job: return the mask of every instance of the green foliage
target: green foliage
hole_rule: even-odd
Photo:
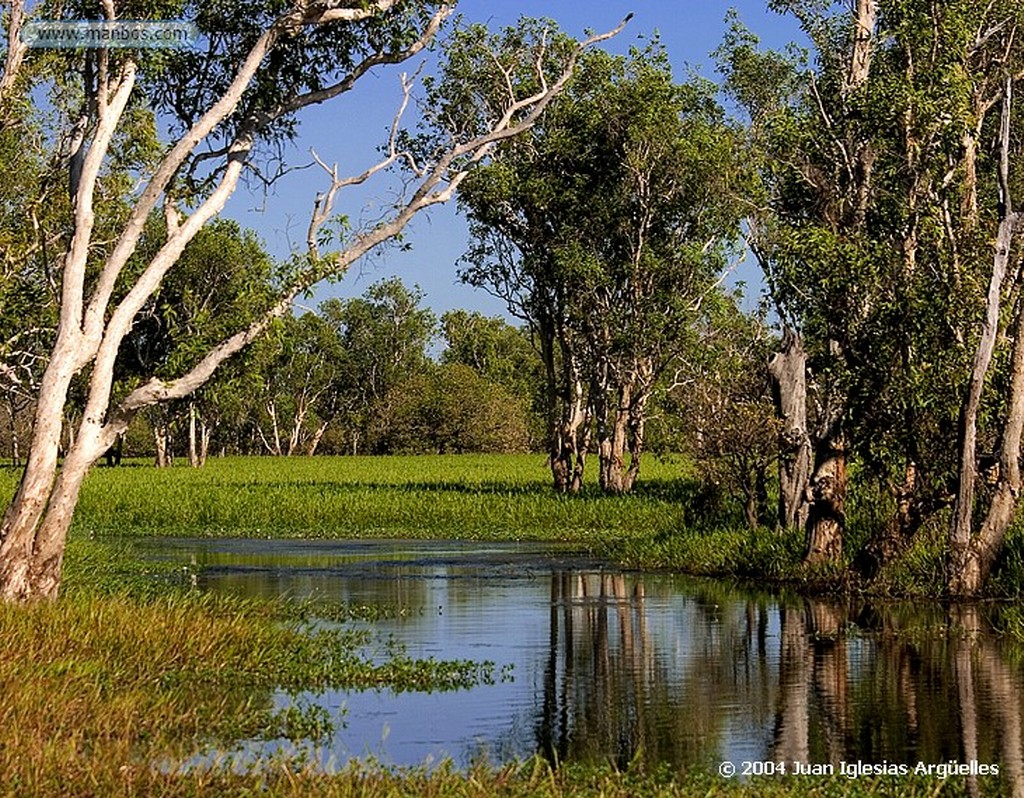
[[[205,226],[185,248],[177,264],[162,282],[159,290],[138,314],[131,331],[120,351],[119,370],[122,377],[175,376],[193,367],[209,348],[251,322],[269,307],[273,294],[272,276],[273,265],[262,244],[251,230],[243,230],[234,220],[218,219]],[[133,266],[140,271],[167,240],[163,222],[153,219],[147,229],[147,235],[136,253]]]
[[[375,419],[375,429],[371,430],[371,445],[374,450],[385,453],[508,453],[526,451],[529,447],[528,421],[523,403],[500,385],[488,380],[466,365],[452,364],[436,366],[397,385],[381,404],[387,411]]]
[[[479,313],[453,309],[443,314],[440,321],[446,347],[441,357],[442,364],[462,364],[471,368],[481,376],[502,386],[514,395],[531,401],[535,407],[542,401],[542,363],[527,331],[513,326],[500,317],[486,317]]]
[[[340,341],[340,363],[336,389],[341,402],[336,413],[342,417],[352,441],[350,451],[358,451],[368,435],[373,413],[387,413],[387,396],[401,382],[423,372],[427,366],[426,348],[434,336],[436,318],[430,310],[420,307],[424,295],[417,285],[410,290],[397,277],[379,281],[370,286],[362,297],[348,300],[331,299],[323,303],[320,310],[324,321],[334,329]]]
[[[623,58],[599,51],[586,53],[567,91],[552,103],[543,120],[527,137],[502,143],[490,163],[472,173],[460,187],[459,201],[470,217],[474,244],[464,259],[463,280],[503,297],[514,314],[527,321],[538,343],[546,381],[548,433],[554,458],[563,458],[567,435],[584,436],[583,431],[568,432],[583,386],[605,475],[629,456],[639,464],[648,405],[660,375],[695,345],[692,330],[704,300],[716,292],[712,282],[727,260],[739,235],[739,189],[746,178],[737,154],[738,132],[726,124],[709,82],[674,83],[666,53],[657,41]],[[467,90],[487,97],[499,91],[485,75]]]
[[[660,404],[659,432],[662,438],[660,446],[687,453],[700,468],[701,477],[710,491],[720,488],[743,507],[748,526],[773,525],[773,511],[768,507],[770,471],[777,459],[779,425],[772,400],[767,365],[771,349],[777,342],[762,319],[743,314],[737,306],[739,297],[709,297],[696,335],[702,343],[672,372],[670,388]]]
[[[754,218],[754,244],[780,315],[802,333],[823,392],[841,397],[846,432],[865,469],[891,485],[902,481],[908,461],[919,468],[915,502],[934,509],[947,501],[956,470],[956,426],[964,386],[969,371],[992,258],[987,237],[995,210],[993,160],[977,136],[994,123],[982,97],[992,97],[986,59],[995,57],[999,28],[1020,24],[1020,4],[955,2],[937,6],[915,0],[881,2],[869,68],[863,83],[851,83],[849,60],[854,33],[853,15],[832,5],[776,4],[797,17],[816,50],[810,70],[799,55],[758,50],[756,37],[736,22],[717,53],[726,88],[751,119],[751,159],[759,164],[766,210]],[[1000,392],[993,388],[987,419],[995,421]],[[994,39],[979,43],[976,31],[992,29]]]

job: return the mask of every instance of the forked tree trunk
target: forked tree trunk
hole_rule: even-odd
[[[628,444],[630,455],[630,464],[626,474],[626,491],[628,492],[632,490],[640,474],[641,462],[644,451],[646,413],[649,396],[645,393],[642,397],[638,398],[631,407],[629,417],[629,439]]]
[[[17,602],[55,598],[59,589],[65,541],[82,482],[90,466],[112,445],[117,434],[124,431],[103,428],[94,419],[85,418],[59,470],[57,463],[63,424],[63,404],[74,368],[77,353],[62,347],[60,337],[54,355],[44,375],[36,413],[32,444],[24,474],[15,497],[7,508],[0,529],[0,600]]]
[[[210,428],[197,411],[194,402],[189,402],[189,463],[191,468],[200,468],[204,466],[208,456],[210,437]]]
[[[639,475],[643,448],[643,437],[647,397],[643,395],[637,396],[635,383],[618,386],[616,405],[609,410],[605,404],[594,412],[611,416],[611,423],[602,425],[598,418],[598,429],[602,434],[598,443],[600,461],[599,480],[601,489],[608,494],[622,494],[631,492]],[[597,386],[594,393],[604,395],[610,388]],[[628,467],[625,460],[628,454],[629,458]]]
[[[777,415],[780,421],[778,474],[779,479],[778,525],[784,529],[803,529],[806,525],[809,511],[808,490],[811,468],[811,448],[807,425],[806,356],[799,335],[787,327],[783,333],[782,349],[771,358],[768,368],[772,381],[773,395]]]
[[[619,400],[613,408],[608,408],[606,402],[602,401],[596,404],[595,412],[598,430],[599,484],[603,492],[611,494],[621,494],[627,492],[631,486],[627,485],[625,459],[627,448],[630,391],[627,386],[620,391]],[[595,394],[606,396],[607,386],[595,386]]]
[[[303,394],[299,399],[289,435],[287,449],[287,456],[293,456],[299,452],[302,439],[302,434],[309,407],[309,399]]]

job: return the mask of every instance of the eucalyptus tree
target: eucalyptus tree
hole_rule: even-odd
[[[460,363],[469,367],[490,381],[500,384],[512,393],[521,397],[528,406],[532,405],[542,383],[541,362],[527,332],[510,324],[500,317],[487,317],[482,314],[459,309],[446,312],[441,318],[441,331],[447,346],[441,355],[441,363],[452,364]]]
[[[1020,461],[1024,413],[1024,299],[1020,241],[1024,217],[1014,202],[1020,195],[1020,177],[1012,168],[1021,158],[1020,110],[1014,99],[1024,80],[1024,49],[1019,40],[1024,31],[1024,9],[1018,3],[991,3],[983,9],[966,6],[953,18],[950,32],[970,79],[957,85],[956,106],[968,124],[959,126],[961,156],[946,173],[962,183],[958,224],[953,223],[947,207],[947,234],[958,277],[966,257],[976,262],[986,253],[991,264],[984,304],[977,300],[967,307],[973,324],[973,357],[959,417],[957,492],[950,532],[949,590],[956,595],[970,595],[983,589],[1016,513],[1021,486]],[[985,402],[995,358],[1001,348],[1005,359],[997,394]],[[991,471],[981,475],[979,449],[987,436],[992,457]],[[973,529],[975,513],[984,519],[976,534]],[[985,141],[995,139],[994,151],[985,153]],[[983,475],[990,490],[978,490]]]
[[[528,130],[567,82],[582,50],[608,33],[553,54],[543,38],[529,40],[522,50],[449,52],[441,69],[472,60],[509,73],[525,59],[524,80],[506,80],[503,93],[484,95],[468,87],[464,95],[487,105],[484,122],[449,113],[445,137],[413,154],[401,145],[395,126],[380,160],[361,174],[345,178],[329,168],[329,187],[314,203],[307,256],[295,259],[279,286],[278,296],[263,315],[224,337],[181,374],[144,382],[122,398],[113,398],[112,385],[117,354],[136,317],[196,234],[221,210],[247,169],[257,164],[260,148],[295,133],[297,113],[343,95],[377,67],[403,62],[425,48],[452,9],[442,2],[302,0],[286,7],[275,1],[251,3],[177,3],[170,9],[179,17],[196,23],[205,40],[202,49],[175,54],[103,49],[68,52],[66,70],[80,81],[81,108],[54,140],[66,142],[71,221],[62,255],[57,333],[37,395],[31,451],[19,487],[0,524],[0,595],[13,602],[57,595],[66,536],[85,474],[143,408],[186,397],[204,384],[222,363],[257,337],[274,318],[288,311],[295,296],[398,235],[417,212],[450,198],[471,169],[501,141]],[[112,234],[98,239],[97,219],[105,215],[103,181],[125,125],[138,107],[166,116],[173,141],[135,175],[140,187],[123,213],[113,214]],[[337,192],[390,166],[405,164],[412,183],[387,219],[344,240],[335,253],[324,253],[318,231],[330,220]],[[73,379],[87,373],[86,400],[78,432],[62,463],[57,462],[62,412]],[[166,7],[141,2],[124,9],[116,0],[102,0],[98,8],[67,5],[52,10],[76,19],[161,16]],[[20,15],[8,15],[3,92],[16,85],[32,52],[22,57],[18,30],[26,4],[14,0]],[[162,210],[168,239],[140,270],[128,268],[150,216]],[[412,87],[403,79],[405,98]]]
[[[381,453],[509,453],[526,451],[529,443],[528,425],[523,404],[501,385],[487,379],[467,365],[460,363],[435,364],[395,386],[383,404],[385,412],[375,413],[371,431],[373,451]]]
[[[725,123],[710,83],[675,84],[664,52],[657,43],[626,58],[594,52],[585,60],[572,86],[529,137],[503,146],[491,165],[463,184],[460,200],[470,213],[478,244],[470,254],[466,278],[506,298],[512,310],[528,321],[540,342],[549,394],[549,454],[557,489],[578,489],[589,425],[592,421],[600,461],[599,480],[603,489],[615,494],[631,490],[640,468],[649,402],[661,376],[693,340],[690,329],[702,303],[716,290],[716,281],[738,236],[740,209],[735,198],[741,178],[737,132]]]
[[[875,45],[876,4],[871,0],[857,0],[853,7],[827,2],[798,3],[781,0],[772,6],[796,15],[815,48],[816,63],[809,69],[797,54],[761,53],[757,49],[755,36],[735,25],[718,54],[728,89],[748,113],[766,195],[750,211],[751,244],[760,261],[779,315],[807,343],[816,379],[812,469],[808,482],[807,561],[838,561],[842,553],[847,485],[849,347],[878,293],[867,273],[872,267],[881,270],[865,232],[872,198],[874,149],[872,125],[863,113]],[[795,507],[783,512],[790,524],[799,514]],[[796,456],[802,443],[795,440]],[[799,378],[789,386],[799,388]]]
[[[329,395],[337,393],[344,360],[343,344],[336,328],[314,313],[308,312],[299,316],[285,315],[271,327],[269,334],[254,344],[246,363],[258,383],[252,393],[254,428],[266,452],[276,456],[315,452],[331,418],[321,418],[316,410],[330,406]]]

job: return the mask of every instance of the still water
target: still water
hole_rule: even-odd
[[[624,571],[549,545],[382,541],[175,540],[153,541],[153,556],[198,565],[200,588],[250,596],[285,596],[402,607],[402,615],[372,624],[377,632],[400,639],[411,656],[489,660],[507,677],[468,690],[448,693],[330,692],[301,698],[318,702],[345,720],[323,759],[336,765],[362,755],[398,765],[416,765],[449,757],[462,766],[481,756],[499,762],[540,752],[554,760],[613,761],[623,765],[638,756],[675,767],[716,767],[721,760],[813,763],[995,763],[1016,794],[1022,785],[1022,656],[992,631],[993,607],[818,602],[796,596],[756,592],[722,582]]]

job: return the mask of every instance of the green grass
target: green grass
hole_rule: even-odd
[[[465,456],[431,456],[214,459],[198,470],[182,466],[161,470],[140,463],[118,469],[94,468],[83,489],[74,524],[75,536],[179,535],[204,537],[395,538],[486,540],[523,540],[567,542],[630,567],[671,569],[699,575],[724,575],[810,582],[799,566],[802,542],[800,534],[779,535],[770,528],[751,532],[726,510],[709,517],[689,465],[677,459],[648,459],[635,493],[624,496],[604,496],[595,485],[587,485],[579,496],[559,495],[552,490],[542,455],[469,455]]]
[[[534,456],[378,457],[374,458],[231,458],[211,460],[205,469],[140,467],[93,470],[85,484],[76,517],[76,528],[97,534],[148,534],[315,537],[391,537],[493,539],[585,540],[604,535],[637,536],[677,529],[684,523],[685,509],[672,493],[672,467],[651,464],[653,488],[619,500],[599,495],[595,489],[575,498],[555,495],[545,478],[543,457]]]
[[[67,548],[65,588],[60,602],[0,606],[0,796],[175,795],[243,794],[264,776],[255,774],[246,782],[239,774],[180,770],[181,764],[206,751],[231,751],[241,740],[289,740],[302,745],[328,742],[339,721],[317,705],[299,703],[277,710],[272,699],[275,690],[293,695],[330,689],[457,690],[495,681],[494,663],[411,658],[393,641],[379,639],[370,631],[324,620],[374,619],[371,610],[243,600],[199,593],[172,566],[140,562],[132,556],[132,546],[76,537]]]
[[[576,497],[553,492],[543,455],[428,456],[283,458],[261,457],[212,458],[202,470],[182,464],[161,471],[139,460],[120,468],[96,468],[88,475],[75,516],[71,540],[164,535],[207,537],[320,538],[390,538],[558,541],[630,567],[793,583],[811,591],[841,591],[849,582],[842,566],[810,571],[801,565],[803,541],[801,532],[780,534],[768,526],[752,532],[745,527],[737,505],[716,503],[702,492],[690,464],[678,458],[648,458],[634,494],[606,497],[591,483]],[[922,530],[900,560],[867,587],[874,595],[935,596],[943,594],[946,520],[940,514]],[[883,493],[862,485],[850,494],[846,554],[851,558],[875,527],[888,522],[891,500]],[[992,596],[1019,596],[1024,587],[1024,528],[1020,524],[1011,533],[990,587]],[[12,495],[18,472],[0,468],[0,499]]]

